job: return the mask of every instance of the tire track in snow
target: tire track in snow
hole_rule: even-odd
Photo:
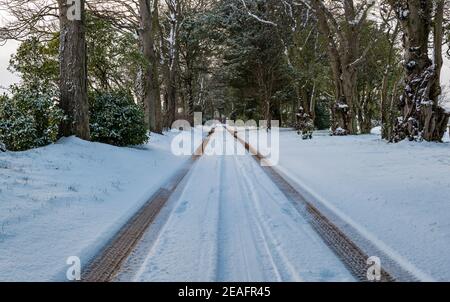
[[[235,163],[235,158],[226,158],[223,170],[225,177],[221,185],[224,188],[222,197],[220,201],[221,206],[220,211],[221,222],[219,236],[220,248],[220,252],[218,256],[219,269],[216,281],[257,281],[272,280],[281,281],[280,277],[272,259],[270,251],[264,246],[266,242],[259,232],[255,229],[255,225],[252,212],[249,208],[249,202],[246,195],[242,189],[239,175]]]
[[[244,171],[246,173],[242,173],[245,184],[240,183],[240,188],[246,195],[252,203],[255,215],[254,220],[259,232],[264,239],[264,245],[267,252],[270,256],[272,264],[277,274],[278,281],[303,281],[301,277],[297,274],[289,260],[278,246],[277,240],[273,234],[267,227],[267,224],[262,216],[259,205],[260,198],[255,194],[257,190],[249,179],[247,167],[240,165],[240,171]],[[238,162],[235,157],[236,165],[235,167],[237,170]],[[260,188],[264,188],[264,186],[260,186]],[[266,192],[270,194],[273,192]]]
[[[324,242],[331,248],[352,273],[354,277],[361,281],[367,281],[366,273],[368,266],[366,262],[368,257],[358,246],[315,207],[304,199],[302,195],[291,186],[282,176],[269,166],[263,168],[266,175],[271,178],[274,184],[282,190],[286,197],[293,203],[300,214],[307,220],[320,236]],[[229,133],[248,150],[252,150],[253,158],[259,163],[266,160],[265,157],[260,154],[247,142],[238,136],[237,132],[228,129]],[[381,281],[395,281],[395,278],[386,271],[383,266]]]
[[[297,281],[344,281],[353,280],[350,273],[320,239],[311,237],[312,231],[305,228],[308,224],[294,208],[285,206],[290,203],[283,194],[246,152],[243,156],[212,155],[201,158],[189,173],[188,178],[172,212],[163,229],[159,234],[150,251],[144,255],[134,281]],[[220,143],[226,144],[232,142],[234,147],[235,140],[224,128],[224,140],[215,139]]]
[[[154,222],[180,184],[185,179],[193,165],[200,159],[212,136],[216,128],[212,128],[208,135],[194,153],[191,157],[191,161],[178,171],[175,174],[168,182],[153,194],[148,201],[117,233],[106,245],[101,252],[83,268],[82,281],[87,282],[105,282],[113,280],[120,271],[123,265],[135,249],[153,222]]]
[[[264,248],[270,260],[270,263],[274,271],[277,281],[291,280],[297,281],[301,281],[301,279],[293,274],[288,277],[295,277],[293,278],[289,278],[283,273],[279,270],[280,264],[279,257],[277,249],[273,246],[273,242],[276,242],[273,237],[269,237],[263,228],[261,224],[261,220],[254,216],[248,217],[253,220],[257,230],[262,240]],[[248,187],[244,186],[242,182],[239,182],[239,187],[241,192],[244,192],[245,196],[247,196],[249,201],[255,202],[254,196]],[[244,181],[248,179],[245,178],[247,171],[244,169],[238,171],[238,161],[236,157],[233,158],[235,163],[234,167],[235,173],[244,172],[246,173],[242,173]],[[286,263],[286,260],[281,257],[283,262]],[[247,186],[249,181],[246,181]]]
[[[305,278],[309,280],[323,281],[330,277],[339,279],[338,274],[334,275],[332,271],[327,271],[326,266],[332,266],[333,259],[340,262],[318,236],[306,220],[302,217],[291,203],[262,170],[262,169],[247,153],[246,157],[235,158],[237,162],[236,167],[241,172],[243,177],[242,190],[246,191],[249,200],[252,201],[254,216],[256,223],[260,228],[262,234],[266,239],[270,252],[276,260],[275,264],[283,275],[282,281],[300,281]],[[307,249],[319,254],[323,255],[323,259],[318,259],[305,254],[305,258],[309,258],[313,262],[323,261],[325,265],[321,267],[320,264],[311,272],[306,269],[305,261],[299,261],[295,254],[295,250],[301,248]],[[289,233],[291,238],[280,238],[280,229],[284,230],[284,234]],[[292,245],[288,244],[289,240],[297,243]],[[305,242],[302,247],[298,242]]]
[[[221,253],[218,258],[225,258],[229,261],[218,260],[222,267],[219,271],[218,281],[248,281],[244,278],[239,276],[248,276],[248,271],[252,271],[253,277],[249,280],[294,281],[310,280],[314,281],[337,280],[353,280],[348,272],[334,255],[315,233],[309,225],[253,160],[249,155],[244,152],[244,156],[225,157],[224,164],[222,191],[228,193],[221,196],[221,222],[233,221],[234,223],[230,226],[225,223],[221,223]],[[262,271],[255,270],[254,266],[249,268],[248,255],[259,255],[258,265],[262,267]],[[242,234],[234,235],[235,240],[224,238],[223,232],[230,234],[239,233],[239,229],[247,235],[244,240]],[[284,236],[273,230],[278,225],[268,222],[272,219],[282,226],[278,228]],[[233,249],[236,255],[239,252],[245,251],[241,259],[231,256]],[[225,131],[226,141],[235,142],[234,138]],[[290,211],[283,216],[273,213],[284,210]],[[233,244],[233,242],[242,242],[245,241],[245,246]],[[301,248],[307,250],[300,253],[300,257],[295,256]],[[289,206],[283,209],[282,203]],[[317,253],[320,257],[310,256]],[[288,242],[293,240],[294,244],[288,244]],[[305,255],[303,261],[298,259]],[[336,273],[332,272],[337,265]],[[270,208],[266,208],[268,204],[272,204]],[[315,261],[315,266],[309,263]],[[236,266],[242,269],[236,271]],[[290,253],[284,249],[291,249]],[[237,147],[243,148],[238,143]],[[222,249],[232,250],[227,252]],[[286,237],[286,231],[290,234]],[[333,267],[328,271],[328,267]]]
[[[219,202],[218,209],[217,232],[217,241],[216,241],[218,253],[217,252],[216,263],[215,281],[219,281],[222,277],[224,269],[223,264],[220,260],[224,258],[223,252],[222,243],[223,232],[222,225],[223,218],[222,215],[223,211],[224,193],[223,186],[219,186]],[[222,184],[225,178],[225,158],[221,156],[220,161],[220,176],[219,183]]]
[[[175,281],[188,281],[193,282],[213,280],[216,274],[215,266],[217,251],[217,234],[216,230],[218,209],[217,210],[218,190],[214,187],[203,186],[204,179],[198,177],[201,171],[208,167],[207,163],[214,160],[211,158],[207,158],[203,161],[196,163],[189,175],[169,218],[162,229],[148,254],[143,256],[143,261],[132,281],[154,281],[158,282]],[[215,169],[216,173],[206,175],[213,180],[218,179],[219,169]],[[200,191],[204,198],[197,198],[192,195],[193,187],[196,191]],[[194,225],[188,217],[193,214],[197,217]],[[195,242],[195,247],[190,243]]]
[[[257,264],[251,264],[253,259],[258,259],[257,254],[257,249],[254,248],[255,243],[251,231],[251,227],[248,222],[248,215],[243,207],[244,201],[240,190],[236,190],[238,183],[238,174],[229,174],[235,172],[230,170],[234,167],[230,157],[222,156],[219,157],[222,164],[220,188],[221,188],[221,193],[219,201],[220,205],[219,222],[219,241],[218,267],[216,281],[249,281],[258,279],[264,280],[263,273],[256,268]],[[222,149],[229,148],[227,137],[225,132],[220,132],[226,136],[221,136]],[[252,252],[253,257],[249,257],[249,252]]]

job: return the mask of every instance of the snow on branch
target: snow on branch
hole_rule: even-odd
[[[303,5],[307,7],[308,9],[312,9],[311,3],[309,3],[309,0],[305,1],[306,0],[298,0],[299,2],[294,1],[293,4],[293,5],[298,6]]]
[[[354,68],[355,68],[363,63],[366,59],[368,54],[372,48],[374,44],[379,40],[377,39],[375,39],[371,41],[371,42],[366,48],[360,57],[353,62],[349,64],[349,67]]]
[[[267,20],[265,20],[254,14],[250,11],[245,2],[245,0],[241,0],[241,1],[249,16],[253,17],[254,18],[258,21],[262,23],[274,26],[278,26],[277,24],[271,21]]]

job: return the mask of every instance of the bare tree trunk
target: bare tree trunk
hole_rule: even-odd
[[[314,80],[312,92],[310,100],[309,109],[309,114],[311,118],[311,121],[313,125],[315,124],[316,116],[316,110],[315,112],[316,104],[316,83]]]
[[[60,82],[59,86],[60,90],[60,106],[64,112],[67,118],[61,123],[59,131],[59,136],[68,136],[75,135],[82,139],[90,140],[89,115],[89,107],[87,93],[87,65],[85,31],[85,0],[80,0],[78,8],[75,4],[69,6],[65,0],[58,0],[60,23]]]
[[[383,76],[381,91],[381,114],[382,134],[382,138],[385,139],[390,139],[389,135],[388,134],[389,130],[388,123],[388,114],[389,116],[388,108],[390,107],[388,103],[388,74],[386,71]]]
[[[178,75],[177,71],[178,61],[178,55],[176,54],[175,62],[173,62],[173,66],[170,67],[168,75],[167,84],[167,126],[170,127],[174,123],[176,119],[177,109],[177,81]]]
[[[139,3],[141,19],[140,38],[142,42],[143,53],[146,60],[146,67],[144,68],[143,81],[143,94],[144,109],[148,118],[148,123],[150,131],[157,133],[162,133],[161,106],[158,61],[158,57],[155,48],[155,36],[157,28],[158,16],[158,0],[153,0],[153,10],[152,8],[150,0],[139,0]]]
[[[432,88],[432,99],[436,101],[436,105],[438,105],[437,101],[442,92],[440,78],[441,73],[443,65],[443,58],[442,54],[443,50],[442,48],[444,31],[443,33],[444,12],[444,8],[445,0],[436,0],[436,8],[434,24],[434,37],[433,41],[434,45],[434,59],[435,71],[436,75],[434,84]]]
[[[175,88],[176,83],[176,79],[174,78],[174,74],[171,74],[168,86],[168,107],[167,122],[168,126],[173,124],[173,123],[176,119],[177,105],[177,101],[176,86]]]
[[[365,84],[361,92],[360,90],[357,95],[356,106],[357,120],[358,124],[361,134],[367,134],[365,127],[366,119],[366,100],[367,97],[366,92],[366,86]]]
[[[362,116],[361,133],[364,134],[370,134],[370,133],[372,129],[372,121],[374,110],[373,105],[374,107],[374,103],[372,99],[372,93],[370,90],[365,96],[362,105]]]
[[[433,19],[433,2],[416,0],[402,1],[390,0],[392,5],[396,11],[403,28],[404,34],[403,40],[405,52],[405,89],[399,103],[399,108],[402,114],[396,123],[392,141],[397,142],[405,139],[414,140],[441,141],[446,129],[449,117],[443,108],[438,105],[438,98],[441,92],[439,79],[442,62],[441,53],[442,49],[440,45],[435,48],[435,55],[437,59],[436,66],[428,56],[428,45]],[[442,44],[442,27],[443,1],[439,0],[436,7],[435,28],[435,44]]]
[[[357,130],[355,116],[355,100],[357,93],[357,64],[361,59],[357,57],[359,53],[359,28],[362,23],[357,26],[355,25],[345,24],[341,27],[334,26],[340,41],[341,46],[338,48],[328,20],[332,14],[327,9],[322,1],[315,0],[311,2],[317,14],[319,31],[328,40],[327,47],[327,51],[330,62],[335,90],[336,101],[331,105],[332,119],[332,128],[333,134],[338,135],[357,134]],[[344,1],[344,9],[347,20],[355,20],[356,12],[353,5],[353,1]],[[330,24],[335,24],[336,20],[332,20]]]
[[[392,95],[390,99],[388,96],[389,82],[389,77],[391,76],[392,68],[392,63],[395,51],[394,47],[399,33],[399,24],[397,21],[391,36],[390,31],[387,34],[387,36],[390,41],[389,50],[389,54],[388,63],[384,71],[383,75],[381,91],[381,105],[380,103],[381,111],[382,137],[382,138],[386,140],[390,140],[393,126],[392,119]],[[397,84],[393,84],[396,91]]]
[[[189,118],[193,120],[195,108],[194,90],[193,85],[193,80],[192,73],[190,72],[188,72],[188,76],[186,80],[187,91],[188,99],[188,112]]]
[[[179,56],[179,52],[178,37],[180,22],[179,18],[181,17],[181,7],[180,0],[165,0],[168,9],[169,35],[167,39],[168,43],[167,52],[168,50],[168,56],[166,76],[167,102],[166,122],[168,127],[169,127],[175,122],[178,108],[177,103],[178,74]]]
[[[312,1],[313,4],[318,16],[318,26],[321,33],[329,40],[327,44],[327,51],[330,62],[335,90],[335,95],[336,101],[331,104],[332,119],[331,124],[332,131],[335,135],[338,129],[347,129],[348,119],[347,111],[348,107],[345,103],[345,97],[343,91],[342,84],[340,76],[342,72],[339,54],[331,33],[326,16],[321,7],[318,1]]]

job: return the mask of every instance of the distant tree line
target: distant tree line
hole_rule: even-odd
[[[89,121],[96,113],[91,108],[107,108],[94,105],[95,99],[115,104],[119,109],[131,102],[141,111],[144,128],[160,134],[179,118],[192,120],[194,111],[202,111],[206,118],[280,120],[283,126],[296,127],[306,138],[313,129],[331,129],[332,135],[349,135],[369,133],[374,126],[381,126],[383,138],[390,141],[413,140],[442,141],[450,114],[444,109],[440,76],[443,63],[443,48],[449,43],[448,1],[394,0],[338,0],[332,1],[310,0],[104,0],[90,1],[0,0],[0,5],[11,17],[0,29],[0,40],[17,40],[23,42],[11,60],[11,69],[21,75],[23,81],[13,89],[17,95],[11,103],[17,105],[24,94],[33,98],[44,97],[53,100],[46,107],[61,111],[50,124],[57,122],[57,135],[52,135],[51,141],[59,137],[74,135],[86,140],[101,137],[91,132],[102,127]],[[18,129],[20,124],[5,109],[1,118]],[[133,123],[118,123],[130,128],[142,119],[132,115]],[[139,124],[133,133],[141,133],[142,128]],[[131,139],[132,144],[143,140]],[[109,137],[106,142],[116,142]]]

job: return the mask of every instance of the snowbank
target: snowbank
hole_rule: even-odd
[[[179,133],[170,133],[165,136],[153,135],[149,144],[138,148],[119,148],[107,145],[87,142],[74,138],[63,139],[58,143],[47,147],[20,153],[0,153],[0,281],[32,281],[65,280],[66,261],[69,256],[78,256],[84,265],[105,243],[147,200],[189,157],[175,157],[171,152],[170,147],[172,138]]]
[[[371,130],[371,134],[375,135],[379,135],[381,136],[382,131],[382,127],[380,126],[378,127],[376,127]]]

